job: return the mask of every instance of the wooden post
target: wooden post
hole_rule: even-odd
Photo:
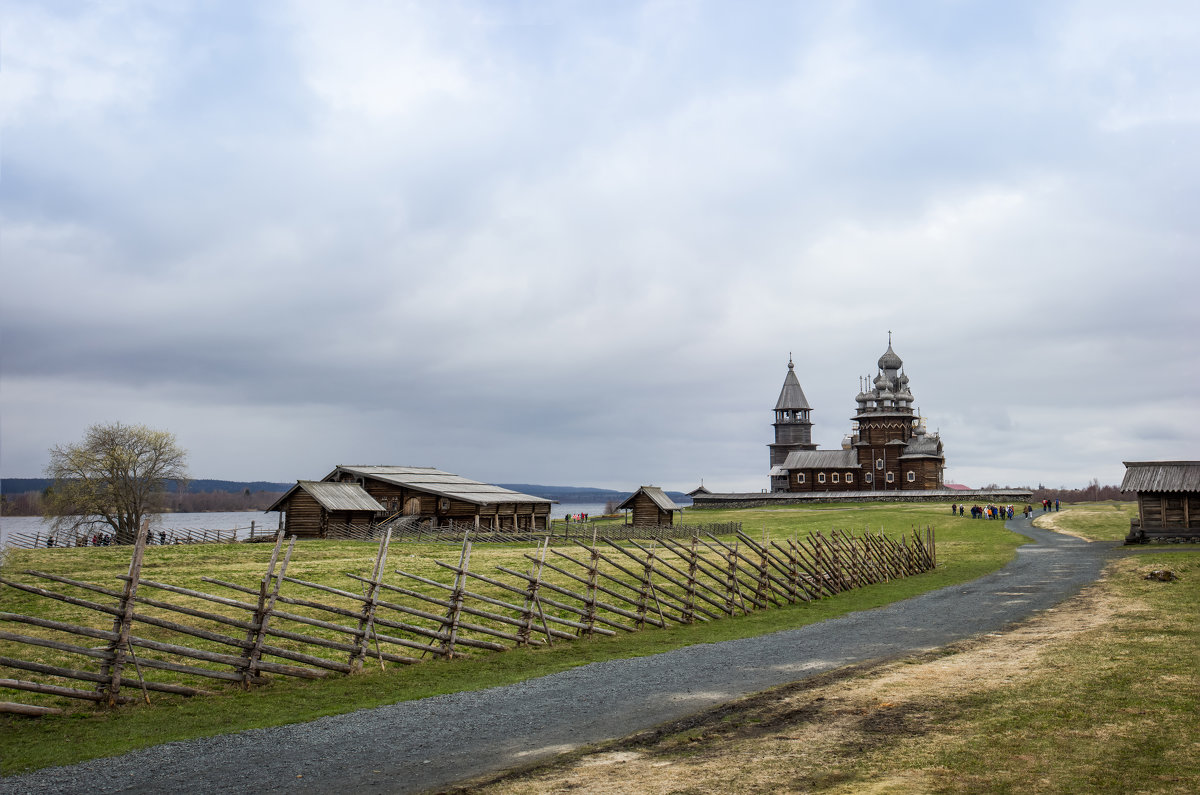
[[[99,684],[97,691],[104,695],[107,706],[114,707],[118,703],[122,669],[124,664],[126,647],[130,636],[137,589],[149,531],[149,519],[144,519],[136,538],[128,572],[117,607],[119,612],[114,621],[113,631],[117,637],[107,645],[105,661],[101,669],[101,675],[107,679]]]
[[[451,604],[443,621],[443,628],[446,638],[443,642],[443,652],[446,657],[452,657],[454,653],[454,647],[457,640],[457,633],[464,596],[465,572],[469,566],[471,550],[470,534],[465,532],[461,552],[450,600]]]
[[[389,527],[380,543],[370,581],[367,585],[367,591],[363,598],[362,617],[359,621],[358,628],[359,633],[354,642],[355,650],[351,654],[349,662],[353,673],[360,673],[369,647],[369,640],[374,630],[375,616],[379,587],[387,557],[391,534]],[[379,661],[382,670],[384,664],[381,656]]]
[[[278,572],[275,571],[285,533],[279,531],[269,563],[268,569],[260,581],[258,601],[253,620],[253,628],[247,631],[246,640],[250,645],[246,650],[244,656],[245,662],[242,675],[243,687],[248,688],[251,682],[258,677],[262,650],[265,644],[269,621],[280,590],[281,583],[296,542],[296,536],[291,537],[286,554]]]

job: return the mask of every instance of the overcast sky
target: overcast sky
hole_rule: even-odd
[[[766,487],[772,412],[792,353],[822,448],[841,445],[863,374],[873,376],[891,330],[921,412],[944,439],[950,482],[1079,487],[1121,481],[1124,460],[1200,457],[1200,4],[1181,2],[352,2],[9,2],[0,25],[0,475],[41,476],[52,445],[77,441],[93,422],[141,423],[175,432],[195,477],[289,481],[323,476],[336,464],[428,464],[485,481],[604,486],[757,491]]]

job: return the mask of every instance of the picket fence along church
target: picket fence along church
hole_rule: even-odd
[[[851,433],[844,438],[841,450],[819,450],[811,440],[811,410],[789,357],[788,370],[774,413],[775,442],[770,445],[770,486],[772,492],[813,492],[929,490],[943,488],[944,454],[938,433],[929,433],[913,406],[913,397],[901,358],[893,351],[889,332],[888,348],[878,361],[878,373],[872,382],[868,376],[860,385]]]

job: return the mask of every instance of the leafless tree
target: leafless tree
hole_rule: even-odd
[[[155,517],[164,506],[167,482],[187,480],[186,451],[179,447],[173,434],[139,425],[112,423],[92,425],[81,443],[52,447],[46,475],[54,481],[44,500],[44,515],[51,520],[56,531],[72,533],[85,529],[111,528],[116,544],[133,543],[145,519]]]

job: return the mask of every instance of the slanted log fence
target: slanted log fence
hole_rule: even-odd
[[[190,696],[212,692],[201,685],[210,680],[250,688],[272,675],[306,678],[359,674],[374,664],[415,664],[426,658],[453,659],[524,646],[545,646],[578,638],[697,623],[823,598],[848,590],[924,572],[936,567],[936,542],[931,527],[894,539],[869,531],[856,535],[839,530],[796,538],[755,540],[735,525],[725,537],[697,532],[684,539],[571,538],[567,549],[556,548],[547,536],[523,556],[527,569],[495,564],[493,575],[470,570],[475,533],[464,529],[457,564],[432,561],[452,577],[450,583],[395,568],[399,581],[387,581],[388,549],[397,538],[387,529],[379,541],[369,575],[345,574],[353,590],[289,576],[297,541],[278,532],[265,572],[251,586],[204,576],[198,579],[237,595],[223,596],[142,577],[148,533],[140,533],[120,590],[33,569],[22,573],[57,589],[0,576],[0,585],[76,610],[76,622],[0,611],[0,621],[32,628],[24,633],[0,631],[0,666],[25,672],[25,678],[0,678],[0,689],[82,700],[111,707],[149,698],[151,693]],[[0,712],[43,715],[48,707],[0,702]],[[74,637],[103,642],[98,648],[68,642]]]

